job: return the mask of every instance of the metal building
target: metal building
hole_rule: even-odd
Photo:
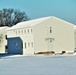
[[[73,24],[70,23],[65,21],[53,16],[49,16],[51,17],[46,17],[33,20],[21,22],[8,29],[7,33],[8,37],[8,52],[10,53],[14,53],[14,54],[16,53],[26,55],[31,54],[29,55],[34,54],[39,52],[54,51],[55,53],[59,53],[63,51],[70,51],[74,50],[75,46],[74,41],[74,31]]]

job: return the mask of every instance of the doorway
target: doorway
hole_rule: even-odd
[[[11,38],[8,38],[8,53],[11,54],[23,54],[23,42],[21,38],[19,37],[15,37]]]
[[[48,51],[53,51],[53,44],[52,40],[48,40]]]

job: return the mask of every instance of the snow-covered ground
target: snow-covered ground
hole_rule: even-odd
[[[16,55],[18,56],[13,56],[9,57],[11,56],[5,57],[1,57],[0,62],[0,75],[76,75],[76,56],[75,55],[73,56],[62,55],[60,56],[56,55],[58,56],[20,56]]]

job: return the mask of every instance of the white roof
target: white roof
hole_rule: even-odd
[[[8,29],[10,27],[5,26],[4,27],[0,27],[0,30]]]
[[[60,19],[53,16],[48,16],[50,17],[45,17],[33,20],[32,20],[21,22],[9,28],[8,30],[10,30],[22,28],[34,26],[42,22],[51,18],[54,18],[67,23],[71,25],[75,25],[73,24],[68,22]]]
[[[26,27],[30,27],[38,24],[44,21],[45,20],[50,19],[48,18],[52,18],[52,16],[50,17],[41,18],[33,20],[32,20],[21,22],[15,25],[8,29],[9,30],[22,28]]]
[[[4,27],[0,27],[0,33],[4,32],[10,27],[5,26]]]

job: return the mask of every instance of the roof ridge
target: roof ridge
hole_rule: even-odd
[[[12,29],[16,29],[17,27],[17,29],[27,27],[33,26],[38,24],[44,21],[45,20],[52,18],[53,17],[42,17],[44,18],[40,18],[32,20],[21,22],[15,25],[8,29],[8,30]],[[23,24],[23,25],[22,26],[22,24]]]

